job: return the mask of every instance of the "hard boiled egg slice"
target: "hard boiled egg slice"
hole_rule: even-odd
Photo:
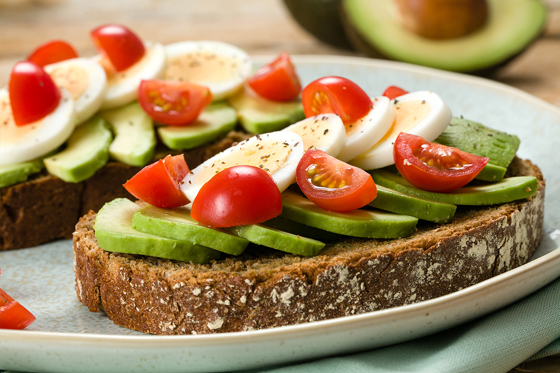
[[[304,151],[313,148],[325,151],[328,154],[335,157],[342,151],[346,143],[346,129],[341,119],[337,114],[323,114],[307,118],[291,125],[283,129],[283,131],[290,131],[299,135],[303,141]]]
[[[64,88],[69,91],[75,102],[76,121],[79,125],[90,118],[93,114],[99,110],[104,100],[107,87],[107,80],[105,71],[101,65],[91,59],[81,58],[74,58],[45,66],[45,70],[51,77],[55,83],[60,88]]]
[[[353,159],[349,163],[366,170],[384,167],[394,164],[393,155],[393,146],[397,137],[400,132],[405,132],[417,135],[422,137],[428,141],[433,141],[440,135],[449,124],[451,117],[451,110],[436,93],[428,91],[418,91],[401,96],[392,101],[395,111],[395,120],[389,131],[374,145],[364,153]]]
[[[55,110],[40,120],[23,126],[16,126],[13,116],[10,103],[8,90],[4,88],[0,92],[0,164],[14,164],[31,160],[38,158],[57,148],[67,140],[75,127],[75,122],[74,102],[70,93],[64,89],[61,89],[61,101]]]
[[[304,152],[304,146],[301,137],[295,133],[288,131],[278,131],[261,135],[257,135],[239,143],[214,156],[191,171],[184,179],[181,184],[181,188],[189,200],[193,201],[203,185],[217,173],[227,168],[238,165],[249,165],[261,168],[269,174],[277,184],[280,191],[284,191],[288,186],[295,182],[296,168]]]
[[[165,50],[162,44],[158,43],[146,43],[146,50],[144,56],[136,63],[124,71],[117,72],[110,66],[106,66],[107,80],[107,91],[102,105],[102,109],[106,109],[124,105],[137,99],[138,88],[142,80],[161,79],[165,68]],[[95,59],[104,65],[108,64],[99,55]]]
[[[365,152],[378,142],[391,127],[395,117],[395,111],[392,102],[386,97],[382,96],[372,99],[373,107],[367,115],[354,123],[346,125],[347,141],[345,146],[337,158],[346,162],[356,157]]]
[[[187,41],[166,45],[167,63],[164,75],[165,80],[185,81],[209,87],[215,101],[220,100],[230,96],[243,86],[251,72],[252,62],[249,56],[241,49],[226,43],[214,41]]]

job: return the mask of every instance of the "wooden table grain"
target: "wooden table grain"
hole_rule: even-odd
[[[96,53],[89,37],[89,30],[104,23],[118,23],[127,25],[138,33],[142,39],[159,41],[165,44],[185,40],[219,40],[239,46],[252,55],[265,54],[276,55],[283,51],[293,54],[338,55],[357,56],[361,54],[335,48],[318,41],[301,28],[290,15],[280,0],[75,0],[0,0],[0,87],[5,86],[14,63],[25,58],[36,46],[53,39],[64,39],[73,44],[81,55],[90,56]],[[548,23],[544,33],[519,57],[496,73],[493,79],[515,87],[560,107],[560,0],[547,0],[550,8]],[[535,362],[522,364],[511,372],[560,372],[560,355]]]

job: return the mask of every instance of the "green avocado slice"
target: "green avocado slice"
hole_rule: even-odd
[[[414,216],[420,219],[440,223],[444,223],[450,221],[454,215],[457,207],[452,204],[439,202],[413,196],[387,188],[377,184],[377,196],[369,205],[369,206],[399,214]]]
[[[220,254],[218,251],[187,241],[176,240],[142,232],[132,228],[132,216],[142,208],[128,199],[120,198],[105,204],[98,213],[94,225],[95,234],[100,248],[107,251],[123,253],[144,255],[203,264],[219,258]]]
[[[193,123],[185,126],[161,126],[156,129],[161,140],[168,148],[176,150],[191,149],[205,144],[210,142],[234,129],[237,122],[237,115],[234,109],[225,102],[220,102],[212,104],[205,109]]]
[[[304,256],[315,256],[324,248],[325,244],[317,240],[293,234],[259,224],[236,226],[227,229],[233,233],[248,240],[253,243],[293,254]]]
[[[483,70],[500,64],[520,53],[540,34],[546,24],[547,12],[545,5],[539,0],[488,0],[488,18],[482,28],[475,32],[459,38],[440,40],[429,39],[415,34],[404,27],[398,18],[392,1],[380,0],[342,0],[342,19],[347,35],[354,47],[373,57],[385,56],[391,59],[448,70],[463,72]]]
[[[200,245],[208,247],[232,255],[239,255],[244,251],[249,241],[236,235],[231,234],[225,230],[203,226],[198,224],[190,215],[190,211],[184,208],[170,209],[164,209],[149,205],[134,213],[132,220],[132,227],[140,231],[160,236],[183,241],[184,240]]]
[[[306,198],[291,190],[287,190],[282,193],[283,210],[281,216],[288,219],[317,228],[336,233],[349,236],[373,238],[397,238],[409,236],[415,229],[418,219],[414,217],[384,212],[377,210],[361,209],[346,213],[341,213],[329,211],[322,209]]]
[[[529,176],[522,176],[506,178],[498,182],[485,185],[467,186],[458,189],[451,193],[439,193],[422,190],[413,186],[402,177],[385,170],[379,169],[370,172],[376,184],[413,196],[440,202],[458,205],[489,205],[500,204],[530,197],[537,192],[538,186],[538,181],[535,177]]]
[[[27,180],[30,175],[40,172],[44,167],[42,158],[16,164],[4,165],[0,165],[0,188],[16,184]]]

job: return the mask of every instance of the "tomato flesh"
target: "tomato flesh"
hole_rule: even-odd
[[[172,208],[182,206],[190,202],[180,189],[180,181],[190,172],[182,154],[174,156],[168,155],[165,158],[145,167],[124,184],[125,189],[135,197],[152,205],[163,208]]]
[[[310,117],[321,114],[330,113],[337,114],[342,120],[344,124],[351,124],[364,117],[373,108],[373,104],[369,96],[355,83],[345,78],[334,76],[328,76],[316,80],[306,86],[302,92],[302,103],[306,117]]]
[[[34,63],[29,61],[21,61],[16,64],[11,73],[9,84],[9,97],[15,124],[21,126],[29,124],[39,120],[54,111],[59,104],[61,99],[61,95],[59,90],[50,76],[41,67]]]
[[[160,123],[168,125],[179,126],[187,125],[195,120],[200,114],[212,101],[212,95],[208,87],[186,82],[155,80],[143,80],[139,86],[138,95],[139,102],[143,109],[151,118]]]
[[[73,58],[77,58],[78,54],[72,45],[62,40],[54,40],[38,46],[28,57],[27,60],[33,62],[42,67],[54,63]]]
[[[409,93],[409,92],[399,87],[395,86],[390,86],[383,92],[383,96],[387,97],[392,100],[398,97]]]
[[[339,212],[353,211],[366,205],[373,201],[377,195],[377,188],[370,174],[361,169],[341,161],[320,150],[308,150],[299,162],[296,173],[297,184],[303,192],[310,200],[323,209]]]
[[[91,31],[90,35],[96,47],[102,55],[107,57],[117,72],[126,70],[140,60],[145,55],[145,47],[143,42],[137,35],[127,28],[121,25],[115,24],[108,24],[99,27]]]
[[[455,148],[425,141],[422,137],[401,132],[396,140],[393,153],[396,167],[402,176],[411,184],[421,189],[436,192],[449,192],[461,187],[473,180],[488,162],[488,158],[467,153]]]
[[[282,205],[281,194],[275,182],[267,172],[257,167],[244,165],[227,168],[215,175],[203,185],[193,202],[191,212],[191,216],[201,224],[214,227],[227,227],[260,223],[278,216],[282,211]]]
[[[299,78],[288,54],[283,53],[272,62],[260,68],[248,81],[248,85],[259,95],[267,99],[274,101],[291,101],[298,97],[301,91],[301,84]]]

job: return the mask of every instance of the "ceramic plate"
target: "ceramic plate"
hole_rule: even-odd
[[[347,57],[301,56],[293,58],[304,84],[325,75],[340,75],[355,81],[371,96],[380,95],[388,85],[397,85],[409,90],[431,90],[437,92],[451,108],[453,113],[517,135],[522,139],[519,156],[533,160],[540,166],[547,180],[544,237],[539,249],[528,264],[479,284],[446,296],[416,304],[354,316],[294,326],[247,332],[197,336],[150,336],[113,325],[103,313],[93,314],[78,302],[74,292],[72,245],[70,241],[61,241],[30,249],[0,253],[0,287],[14,295],[37,316],[37,321],[24,331],[0,330],[0,368],[27,371],[60,372],[178,372],[227,371],[254,368],[364,350],[412,339],[451,327],[488,313],[511,303],[540,288],[560,276],[560,213],[558,209],[560,177],[554,159],[560,134],[560,109],[515,89],[482,79],[398,63]],[[260,57],[257,62],[271,61],[272,57]]]

